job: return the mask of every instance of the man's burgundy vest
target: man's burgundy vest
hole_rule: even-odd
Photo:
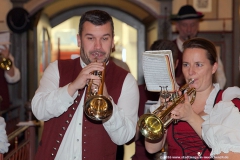
[[[91,120],[84,114],[83,116],[82,135],[82,159],[90,159],[88,160],[98,159],[115,160],[116,158],[117,145],[112,142],[108,134],[105,130],[101,122],[98,122]],[[55,117],[45,122],[44,123],[44,128],[43,133],[38,149],[37,153],[35,157],[36,160],[49,160],[54,159],[60,146],[61,142],[75,112],[78,106],[83,94],[83,90],[79,90],[79,94],[75,100],[73,105],[70,106],[67,111],[58,117]],[[121,68],[117,66],[111,61],[110,61],[106,68],[105,82],[108,90],[109,96],[110,94],[113,99],[116,104],[120,96],[123,83],[128,72]],[[73,81],[78,75],[82,69],[80,65],[80,59],[78,58],[73,60],[59,60],[58,63],[60,78],[59,86],[61,87]]]
[[[4,70],[2,69],[0,69],[0,96],[1,96],[3,100],[1,104],[0,105],[1,108],[0,109],[1,111],[6,109],[10,107],[10,102],[9,95],[8,84],[5,78],[4,74]]]

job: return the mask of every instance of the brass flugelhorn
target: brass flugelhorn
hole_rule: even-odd
[[[10,70],[10,69],[12,66],[12,62],[9,58],[5,58],[1,56],[0,57],[0,68],[1,68],[5,70]]]
[[[104,66],[104,70],[102,71],[94,71],[90,74],[98,76],[101,78],[100,86],[93,83],[93,79],[89,80],[87,88],[86,96],[86,100],[84,104],[84,111],[87,116],[91,119],[97,121],[101,121],[109,118],[110,117],[111,117],[113,111],[113,107],[111,102],[109,98],[105,97],[103,94],[103,89],[105,78],[105,70],[106,65],[105,61],[103,64]],[[95,92],[93,88],[95,87],[96,87]],[[96,85],[93,87],[92,86],[94,85]]]
[[[176,96],[177,95],[179,95],[177,93],[173,95],[176,97],[172,96],[171,102],[164,111],[164,103],[159,106],[153,113],[145,114],[141,115],[138,121],[138,125],[139,129],[143,136],[144,136],[148,139],[153,140],[161,139],[163,136],[167,128],[174,120],[175,119],[171,118],[171,111],[180,103],[184,102],[184,94],[183,94],[180,96]],[[181,87],[179,90],[183,92],[186,92],[188,96],[192,96],[191,97],[190,103],[192,104],[194,101],[196,96],[196,92],[195,88],[191,88],[188,86],[194,82],[194,81],[192,78],[188,83]]]

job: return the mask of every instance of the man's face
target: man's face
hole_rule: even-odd
[[[114,45],[114,42],[112,32],[112,28],[110,22],[106,23],[107,24],[97,26],[87,21],[83,24],[83,29],[81,35],[77,35],[78,45],[81,49],[80,50],[80,55],[83,61],[87,64],[91,63],[92,62],[102,62],[107,61],[110,55],[112,49]]]
[[[199,26],[199,20],[197,19],[188,19],[184,20],[181,20],[176,23],[176,29],[178,30],[180,38],[182,41],[186,41],[187,39],[195,37],[197,34]]]

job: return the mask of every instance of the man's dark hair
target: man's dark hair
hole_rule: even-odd
[[[79,35],[81,35],[83,28],[83,24],[87,21],[97,26],[107,24],[105,23],[109,22],[111,23],[112,31],[112,35],[114,35],[114,26],[112,18],[107,12],[99,10],[90,10],[92,11],[88,11],[84,13],[81,17],[79,24]]]
[[[150,50],[171,50],[172,52],[173,59],[174,63],[175,64],[178,58],[178,49],[175,43],[169,40],[164,40],[158,39],[160,40],[153,41],[155,42],[151,45]]]

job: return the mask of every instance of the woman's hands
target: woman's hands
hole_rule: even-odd
[[[184,102],[179,104],[173,109],[171,113],[172,113],[171,117],[175,119],[182,120],[188,122],[192,121],[192,119],[193,121],[195,116],[199,116],[193,111],[192,106],[190,103],[189,98],[187,94],[188,93],[184,93],[184,97],[185,101]]]
[[[201,138],[202,135],[202,131],[201,126],[204,121],[200,115],[199,115],[194,111],[192,106],[189,101],[189,98],[186,92],[184,95],[185,100],[184,103],[181,103],[176,106],[172,111],[171,113],[172,113],[171,117],[175,119],[176,119],[188,122],[189,125],[193,128],[200,138]]]

